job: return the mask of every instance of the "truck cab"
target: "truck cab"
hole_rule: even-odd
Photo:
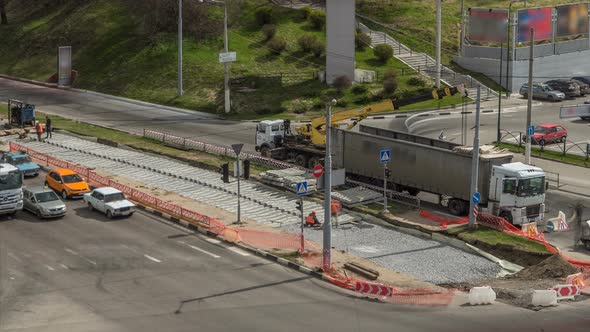
[[[517,162],[493,167],[490,186],[489,203],[493,213],[516,225],[531,222],[543,220],[545,211],[545,191],[547,186],[545,180],[545,172],[540,168]]]
[[[0,159],[0,162],[8,163],[14,166],[20,170],[24,176],[37,176],[40,170],[40,166],[32,161],[30,157],[25,152],[19,151],[10,152],[4,153]]]
[[[14,215],[18,210],[22,210],[23,206],[23,194],[22,189],[23,177],[19,169],[12,165],[4,163],[0,163],[0,214],[10,214]]]
[[[287,128],[289,122],[282,120],[265,120],[258,123],[256,130],[256,134],[255,147],[256,151],[260,151],[263,156],[269,156],[269,151],[275,148],[280,147],[283,141],[286,134],[290,132],[289,128]]]

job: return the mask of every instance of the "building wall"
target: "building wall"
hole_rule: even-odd
[[[355,0],[327,0],[326,6],[327,12],[327,20],[326,24],[327,30],[326,80],[328,84],[331,84],[335,78],[344,75],[348,76],[352,80],[354,80],[355,68],[355,63],[354,59],[355,55],[354,39],[355,29]]]

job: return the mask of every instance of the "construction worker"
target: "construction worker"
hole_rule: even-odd
[[[340,203],[336,200],[332,199],[331,202],[330,206],[331,208],[331,215],[334,219],[334,225],[337,226],[338,226],[338,213],[340,212],[341,208],[341,207]]]
[[[308,216],[305,221],[305,226],[308,227],[317,227],[322,225],[317,218],[316,213],[316,211],[312,211]]]
[[[36,121],[35,129],[38,139],[39,142],[41,142],[42,138],[43,128],[42,124],[38,121]]]
[[[46,139],[51,138],[52,138],[52,127],[51,120],[48,115],[47,117],[46,115],[46,123],[45,127],[46,131]]]

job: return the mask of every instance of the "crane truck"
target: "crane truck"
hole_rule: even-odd
[[[256,131],[256,151],[260,151],[262,156],[280,160],[290,161],[301,167],[312,168],[323,160],[325,152],[325,132],[327,122],[326,117],[319,117],[314,119],[309,123],[296,127],[294,134],[291,130],[291,120],[266,120],[258,123]],[[433,99],[439,99],[458,94],[467,96],[464,84],[435,90],[430,93],[406,99],[390,99],[367,106],[335,113],[331,117],[331,127],[351,130],[359,122],[372,114],[387,112],[408,104]]]

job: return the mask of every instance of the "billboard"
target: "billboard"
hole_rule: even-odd
[[[506,42],[508,30],[508,11],[506,10],[491,9],[469,8],[469,31],[468,38],[472,41],[497,42]]]
[[[534,8],[518,10],[518,42],[527,42],[530,38],[530,29],[534,27],[535,33],[535,40],[543,40],[552,38],[552,7],[544,7],[542,8]]]
[[[557,22],[556,37],[564,37],[587,34],[589,26],[588,3],[579,3],[581,4],[563,5],[556,7],[557,17]]]

